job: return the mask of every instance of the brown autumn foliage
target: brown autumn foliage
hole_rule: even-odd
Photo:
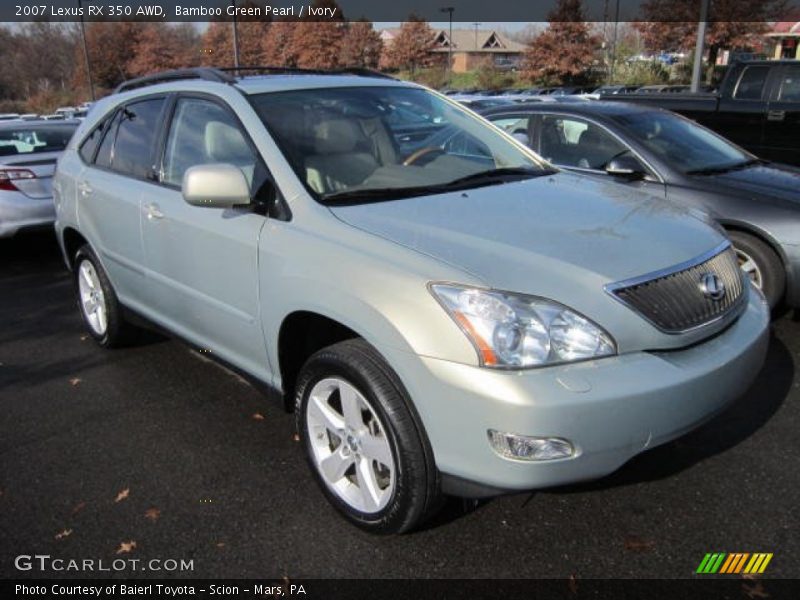
[[[136,42],[132,59],[128,63],[127,71],[132,75],[137,76],[149,74],[163,70],[189,67],[197,65],[200,58],[199,49],[196,43],[196,35],[191,24],[183,23],[176,26],[170,26],[163,23],[152,22],[144,24]]]
[[[262,42],[262,48],[264,63],[271,66],[296,66],[297,59],[292,42],[296,21],[278,20],[271,24],[268,33]]]
[[[229,22],[220,22],[216,21],[210,23],[203,35],[201,41],[202,64],[208,66],[217,66],[221,67],[232,66],[234,62],[233,53],[233,41],[232,24]]]
[[[434,33],[426,21],[412,14],[407,21],[403,23],[396,37],[384,49],[381,64],[384,68],[408,70],[413,73],[418,69],[430,66],[434,62],[430,51],[434,43]]]
[[[353,66],[377,69],[383,47],[383,43],[378,32],[374,30],[371,21],[356,21],[349,24],[342,40],[340,61],[342,66]]]
[[[144,29],[147,24],[140,22],[92,22],[86,24],[86,38],[92,70],[92,74],[95,85],[104,89],[112,89],[125,80],[130,78],[134,75],[130,69],[130,63],[134,56],[134,50]],[[79,87],[86,85],[86,76],[82,48],[79,43],[74,48],[75,66],[74,84]]]
[[[705,41],[708,54],[708,63],[713,66],[709,71],[709,77],[720,50],[753,48],[760,44],[760,36],[768,30],[768,21],[780,20],[787,10],[787,0],[761,0],[757,2],[742,2],[738,0],[716,0],[711,3]],[[635,27],[641,34],[645,47],[653,51],[689,51],[695,47],[700,4],[694,0],[648,0],[642,4],[642,16],[648,21],[636,22]]]
[[[534,38],[525,54],[522,64],[521,74],[523,78],[548,85],[579,82],[586,78],[588,72],[594,61],[594,54],[600,43],[599,37],[592,33],[590,25],[585,19],[581,0],[559,0],[555,8],[548,15],[549,25],[544,31]]]

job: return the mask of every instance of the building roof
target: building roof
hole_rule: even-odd
[[[491,53],[521,53],[526,50],[526,46],[509,38],[502,33],[488,29],[459,29],[452,29],[452,52]],[[449,52],[451,41],[449,37],[449,29],[434,30],[434,52]],[[391,42],[399,32],[399,28],[387,28],[380,31],[380,36],[384,42]]]
[[[766,35],[773,36],[779,36],[783,35],[800,34],[800,12],[797,12],[791,15],[790,20],[777,22],[771,25],[770,32]]]
[[[480,29],[452,29],[452,48],[453,52],[506,53],[520,53],[526,50],[525,45],[510,39],[503,34],[494,30]],[[436,32],[435,39],[436,47],[434,51],[448,52],[451,41],[449,37],[449,30],[443,29]]]

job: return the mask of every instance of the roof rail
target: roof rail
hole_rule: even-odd
[[[133,79],[125,81],[118,86],[114,91],[115,94],[150,85],[172,81],[187,79],[201,79],[206,81],[210,81],[229,84],[234,83],[236,79],[218,69],[205,67],[196,67],[166,71]]]
[[[215,69],[224,73],[235,73],[240,74],[244,72],[251,72],[251,74],[266,74],[331,75],[352,75],[388,79],[395,79],[394,77],[368,68],[360,67],[346,67],[334,69],[318,69],[294,67],[274,66],[259,66],[222,67],[222,68]]]

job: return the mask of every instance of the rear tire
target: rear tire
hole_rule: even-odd
[[[786,282],[786,277],[782,262],[778,256],[769,246],[759,239],[749,234],[737,231],[729,231],[729,236],[733,244],[740,265],[750,280],[760,288],[764,294],[771,309],[780,304],[784,297]]]
[[[407,532],[419,525],[439,507],[441,495],[438,475],[427,439],[398,377],[378,352],[363,340],[355,339],[335,344],[314,354],[301,369],[296,387],[295,410],[297,426],[312,472],[328,501],[349,521],[371,533],[390,534]]]
[[[73,271],[78,307],[88,332],[99,345],[105,348],[119,347],[128,343],[135,337],[135,328],[125,321],[117,296],[106,273],[89,244],[80,247],[75,256]]]

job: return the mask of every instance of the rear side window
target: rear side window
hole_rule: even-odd
[[[769,72],[770,67],[766,66],[753,66],[745,68],[738,82],[734,96],[735,99],[750,100],[758,100],[762,98],[764,88]]]
[[[105,134],[102,138],[95,160],[95,164],[100,167],[109,168],[111,164],[114,141],[116,137],[117,125],[120,119],[120,112],[117,112],[113,119],[110,119],[109,124],[106,128]]]
[[[108,125],[111,121],[111,117],[107,117],[98,125],[91,132],[83,141],[79,148],[80,157],[87,163],[91,163],[93,161],[94,155],[102,139]]]
[[[145,178],[151,175],[153,162],[152,157],[153,143],[159,127],[161,114],[164,103],[164,98],[156,98],[129,104],[120,111],[119,125],[116,134],[111,164],[111,168],[115,171],[138,178]]]

